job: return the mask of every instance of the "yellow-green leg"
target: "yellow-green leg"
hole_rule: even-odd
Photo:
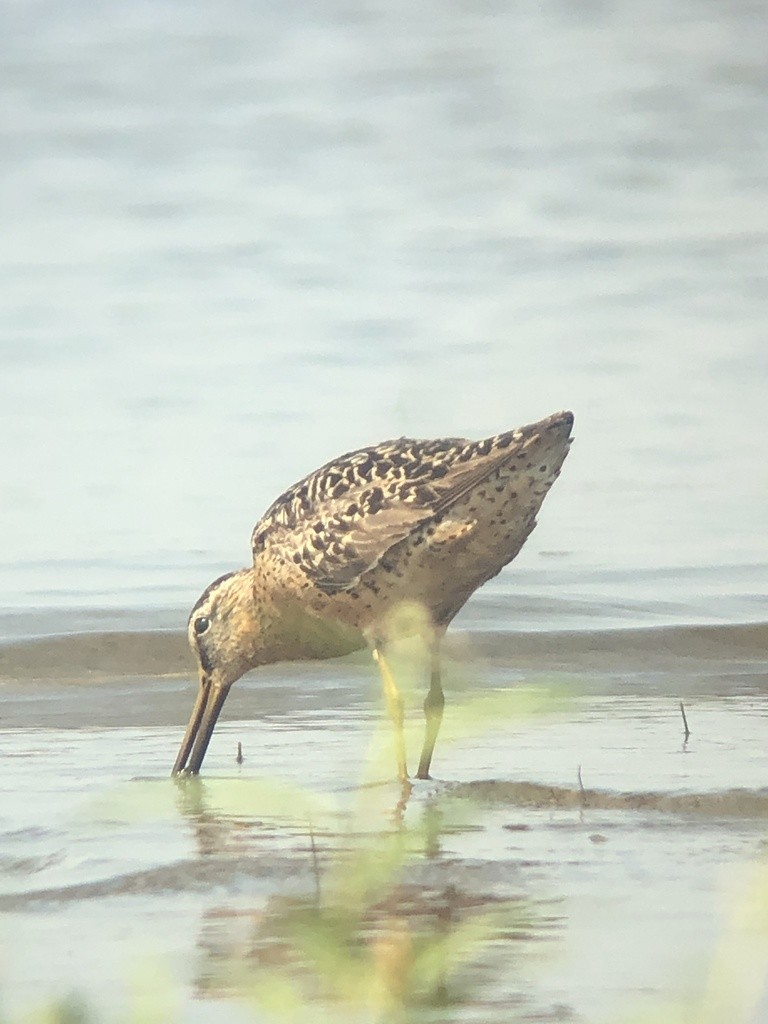
[[[404,733],[404,708],[403,701],[391,672],[381,649],[379,646],[373,648],[373,657],[377,664],[380,672],[388,712],[393,725],[395,736],[395,752],[399,779],[404,782],[408,779]]]
[[[423,779],[430,779],[429,769],[435,745],[442,721],[445,699],[441,684],[439,646],[436,640],[431,650],[431,664],[430,687],[424,703],[424,709],[426,721],[425,737],[416,778]]]

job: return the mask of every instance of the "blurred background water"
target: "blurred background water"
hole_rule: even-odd
[[[438,751],[439,779],[521,780],[575,790],[576,781],[612,793],[723,794],[722,817],[609,809],[499,806],[491,825],[449,840],[449,857],[426,865],[471,888],[474,871],[556,909],[567,954],[537,981],[508,975],[540,1019],[618,1020],[685,973],[720,927],[713,903],[726,872],[765,852],[764,806],[744,810],[741,789],[766,782],[765,632],[768,619],[768,422],[768,7],[763,0],[582,0],[311,0],[131,0],[5,0],[0,6],[0,614],[2,684],[0,838],[0,986],[6,1015],[72,989],[105,1010],[98,1019],[125,1019],[125,978],[137,954],[173,963],[184,1021],[242,1021],[236,1006],[204,1000],[216,944],[229,942],[233,909],[251,912],[311,865],[306,852],[280,869],[280,829],[228,812],[216,773],[233,785],[235,742],[245,741],[243,776],[350,792],[379,707],[372,675],[356,665],[275,669],[236,686],[207,759],[199,810],[167,778],[196,684],[179,637],[97,633],[183,627],[187,610],[212,577],[247,562],[252,523],[287,485],[338,453],[397,434],[482,436],[572,408],[576,441],[522,555],[462,612],[463,628],[486,629],[490,663],[470,655],[466,690],[569,672],[577,694],[572,714]],[[132,801],[151,791],[168,804],[160,820],[136,819],[120,802],[120,785]],[[685,696],[693,735],[682,742],[677,699]],[[515,631],[584,630],[583,636],[515,636]],[[91,631],[96,635],[13,643],[28,636]],[[640,634],[605,634],[616,625],[652,627]],[[507,1004],[495,1014],[457,1019],[510,1020]],[[112,658],[112,676],[96,685],[98,669]],[[447,726],[461,699],[452,685]],[[430,792],[414,792],[417,817]]]
[[[485,591],[486,608],[506,593],[542,603],[542,623],[556,624],[576,613],[595,623],[764,620],[768,593],[766,373],[768,369],[768,10],[760,0],[539,3],[347,0],[94,3],[11,0],[2,5],[0,40],[0,423],[5,438],[0,503],[0,606],[7,612],[60,609],[56,631],[67,631],[72,608],[108,608],[178,622],[211,575],[247,562],[251,525],[283,487],[341,451],[397,434],[479,436],[528,422],[565,406],[576,411],[576,443],[521,559]]]

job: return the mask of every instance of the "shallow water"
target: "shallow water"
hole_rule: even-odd
[[[765,853],[768,594],[765,245],[768,238],[768,14],[752,0],[713,6],[685,0],[586,6],[366,2],[275,5],[226,0],[208,13],[171,0],[127,5],[38,2],[6,5],[0,51],[3,230],[0,236],[0,421],[4,437],[0,537],[0,997],[10,1019],[46,999],[81,991],[103,1020],[116,1020],[145,987],[172,1004],[159,1018],[230,1023],[255,1017],[231,997],[276,948],[284,898],[311,895],[361,844],[399,827],[413,844],[393,911],[422,933],[453,912],[463,921],[508,899],[517,928],[499,924],[448,985],[444,1019],[620,1021],[669,997],[695,1007],[717,947],[738,900],[731,889]],[[482,436],[568,407],[576,412],[575,443],[523,553],[458,616],[449,646],[448,709],[431,784],[417,784],[405,807],[386,780],[391,770],[377,684],[364,657],[324,665],[275,667],[239,682],[229,699],[198,786],[167,779],[196,685],[182,633],[188,608],[212,577],[246,562],[252,523],[286,485],[339,452],[396,434]],[[306,800],[276,783],[312,791],[320,869],[309,850]],[[737,993],[719,1018],[764,1021],[766,1002],[737,1013]],[[420,691],[413,690],[411,751],[418,745]],[[759,981],[763,963],[733,985],[742,994]],[[692,731],[683,741],[681,699]]]
[[[391,749],[370,667],[358,661],[287,667],[262,685],[255,674],[234,690],[211,744],[203,780],[178,783],[166,778],[195,689],[191,673],[129,679],[110,675],[111,649],[103,651],[104,673],[90,682],[53,676],[4,684],[3,773],[0,796],[0,865],[4,999],[12,1012],[74,988],[108,1019],[114,1019],[116,992],[147,985],[178,1003],[180,1019],[254,1020],[232,994],[280,963],[280,901],[314,893],[317,881],[331,889],[334,865],[399,829],[411,848],[396,876],[395,916],[415,931],[432,928],[446,899],[459,919],[496,910],[499,899],[511,902],[492,945],[469,948],[463,970],[448,982],[451,1020],[508,1020],[513,1009],[522,1019],[613,1020],[674,996],[692,1003],[706,982],[707,965],[728,922],[727,890],[744,878],[750,862],[765,856],[768,760],[763,740],[768,714],[768,660],[761,645],[728,643],[728,629],[690,630],[664,653],[657,630],[628,631],[626,646],[614,642],[607,672],[575,644],[569,673],[524,653],[525,637],[473,634],[457,641],[449,669],[449,704],[432,782],[416,784],[406,803],[391,782]],[[413,693],[408,746],[414,757],[422,726]],[[51,951],[62,934],[78,934],[77,951]],[[39,641],[39,675],[50,671],[45,641]],[[678,698],[683,695],[691,734],[685,742]],[[756,626],[735,631],[742,639],[763,634]],[[234,763],[238,741],[245,763]],[[646,651],[638,635],[656,644]]]

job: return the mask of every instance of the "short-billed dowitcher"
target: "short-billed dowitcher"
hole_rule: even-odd
[[[425,702],[426,734],[416,777],[427,779],[445,700],[440,679],[440,641],[449,623],[475,590],[515,557],[535,525],[537,512],[558,474],[571,444],[572,412],[560,412],[533,424],[478,441],[454,438],[431,440],[397,439],[347,453],[310,474],[280,496],[257,523],[252,534],[253,566],[223,575],[208,586],[192,609],[187,634],[199,667],[199,691],[172,773],[198,774],[217,719],[232,684],[250,669],[279,661],[332,658],[369,646],[381,674],[387,706],[395,729],[397,766],[400,779],[407,779],[403,726],[403,703],[385,657],[387,643],[408,629],[425,634],[431,650],[431,681]],[[398,615],[401,608],[420,609],[422,614]]]

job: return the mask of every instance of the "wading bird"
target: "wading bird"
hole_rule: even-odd
[[[445,700],[440,679],[440,642],[449,623],[475,590],[495,575],[516,556],[535,524],[537,512],[561,468],[571,442],[572,412],[561,412],[532,424],[479,441],[460,439],[417,440],[402,438],[350,452],[316,470],[283,493],[256,524],[252,536],[253,566],[218,577],[201,595],[189,616],[188,637],[199,666],[199,691],[172,773],[198,774],[218,717],[232,684],[250,669],[280,661],[333,658],[368,646],[380,670],[387,707],[394,727],[398,776],[407,779],[402,700],[386,660],[387,644],[407,631],[423,633],[431,651],[431,680],[425,703],[426,733],[416,777],[427,779]],[[422,614],[398,615],[402,607],[420,609]]]

